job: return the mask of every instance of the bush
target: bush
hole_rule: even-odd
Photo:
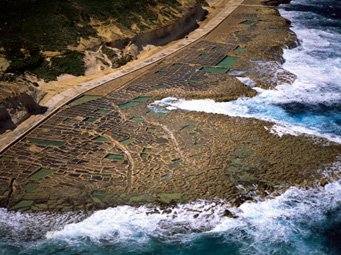
[[[84,75],[85,71],[84,63],[83,58],[83,54],[75,51],[69,51],[65,55],[57,57],[53,57],[50,62],[44,61],[41,66],[31,71],[35,74],[40,78],[44,79],[45,81],[49,81],[56,80],[57,77],[62,74],[69,74],[77,76]]]
[[[6,71],[8,72],[17,73],[22,73],[27,70],[30,71],[38,67],[43,63],[44,59],[40,53],[39,49],[35,49],[30,52],[30,56],[26,57],[22,54],[18,54],[14,55],[17,57],[14,57]]]

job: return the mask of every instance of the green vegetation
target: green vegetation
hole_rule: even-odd
[[[8,66],[7,72],[19,74],[28,71],[47,81],[55,80],[58,75],[65,74],[69,74],[77,76],[84,75],[85,70],[84,68],[83,53],[78,52],[74,51],[66,51],[63,56],[54,57],[49,61],[45,60],[41,53],[36,49],[32,50],[27,57],[26,56],[14,53],[13,55],[8,55],[12,53],[7,53],[7,57],[12,60],[9,67]]]
[[[113,58],[117,57],[117,54],[111,49],[107,47],[102,47],[102,52],[106,55],[107,55],[110,60],[115,59]]]
[[[55,80],[58,75],[65,74],[69,74],[77,76],[84,75],[85,71],[83,57],[83,53],[78,52],[74,51],[70,51],[59,57],[53,57],[50,62],[45,61],[38,67],[32,70],[32,74],[33,73],[47,81]]]
[[[128,56],[123,56],[117,60],[115,61],[117,62],[115,62],[118,67],[122,66],[129,62],[132,58],[130,55],[126,55]]]
[[[91,25],[91,18],[105,23],[111,20],[115,20],[121,26],[131,29],[132,24],[137,24],[142,30],[149,29],[140,23],[140,17],[152,24],[156,22],[158,15],[149,8],[161,3],[171,7],[176,8],[181,4],[176,0],[104,0],[100,1],[86,0],[52,0],[48,1],[42,0],[17,0],[13,1],[2,1],[0,13],[0,48],[4,48],[3,54],[12,62],[6,71],[19,74],[28,71],[47,81],[55,80],[58,75],[65,73],[78,76],[84,74],[84,70],[83,53],[69,50],[68,46],[78,46],[80,38],[98,37],[96,30]],[[115,52],[104,46],[102,50],[112,59],[116,56]],[[57,56],[55,56],[50,59],[43,55],[43,51],[50,51],[57,52]],[[129,56],[119,58],[116,64],[120,66],[130,60]],[[164,11],[168,11],[167,7]]]

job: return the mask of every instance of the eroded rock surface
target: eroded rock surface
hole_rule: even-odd
[[[27,81],[7,75],[4,75],[0,83],[0,92],[1,90],[0,99],[0,135],[8,130],[12,130],[16,128],[16,126],[33,114],[37,114],[41,113],[46,110],[38,104],[45,94],[36,88],[35,88],[33,84]]]
[[[259,85],[267,89],[275,86],[275,79],[266,78],[256,70],[259,63],[266,63],[274,69],[280,70],[282,47],[293,43],[296,39],[283,18],[279,17],[276,9],[270,6],[260,6],[261,1],[249,0],[202,40],[149,69],[147,73],[129,82],[118,91],[107,84],[88,93],[70,103],[3,153],[0,157],[0,205],[13,209],[37,211],[64,211],[82,209],[89,210],[122,204],[160,203],[165,204],[203,199],[222,198],[236,205],[246,200],[284,190],[292,185],[311,186],[321,178],[321,172],[339,157],[341,149],[339,144],[318,142],[310,137],[303,136],[295,137],[287,135],[280,138],[266,131],[273,124],[253,119],[235,118],[227,116],[183,111],[155,112],[148,107],[153,101],[169,96],[192,98],[212,98],[218,100],[231,100],[243,96],[255,96],[255,91],[238,81],[231,71],[242,71]],[[269,77],[275,73],[268,72]]]

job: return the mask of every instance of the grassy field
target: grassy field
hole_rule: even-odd
[[[115,19],[120,25],[129,28],[133,24],[137,24],[141,30],[147,29],[139,21],[138,16],[142,17],[146,20],[153,22],[157,18],[153,12],[148,8],[161,3],[176,8],[180,4],[175,0],[103,0],[99,1],[91,0],[10,0],[0,0],[0,48],[4,48],[2,52],[11,62],[8,72],[19,73],[29,71],[46,80],[54,80],[59,74],[66,73],[76,75],[80,75],[84,74],[83,52],[69,51],[67,46],[73,45],[74,46],[78,45],[80,37],[87,38],[90,36],[97,36],[96,30],[90,25],[90,18],[95,18],[96,20],[105,21],[111,18]],[[47,60],[41,53],[43,51],[56,51],[61,52],[61,56],[55,57]]]

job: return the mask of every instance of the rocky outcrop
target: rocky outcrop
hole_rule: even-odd
[[[43,113],[46,109],[38,104],[45,94],[33,86],[30,82],[17,78],[6,76],[0,82],[0,88],[1,92],[0,99],[0,135],[8,130],[12,130],[16,128],[16,126],[29,117],[34,114],[38,114]]]
[[[161,46],[166,44],[174,40],[180,39],[198,27],[198,21],[202,21],[206,16],[208,14],[207,10],[203,9],[201,5],[197,3],[197,5],[189,9],[186,14],[174,23],[149,32],[143,33],[137,36],[130,41],[136,45],[140,48],[146,45],[151,44],[157,46]]]
[[[266,0],[262,2],[266,5],[274,6],[277,6],[281,4],[288,4],[292,1],[290,0]]]
[[[139,33],[132,37],[121,38],[95,47],[95,51],[91,50],[86,51],[86,55],[96,55],[96,61],[85,61],[88,73],[90,69],[95,70],[102,70],[106,67],[110,67],[114,68],[123,65],[129,61],[136,58],[145,45],[162,46],[170,42],[184,37],[195,29],[199,27],[198,22],[204,20],[208,12],[203,8],[201,4],[197,4],[188,9],[184,15],[175,21],[159,28],[155,28],[145,32]],[[100,68],[94,68],[87,64],[90,62],[95,63]]]

